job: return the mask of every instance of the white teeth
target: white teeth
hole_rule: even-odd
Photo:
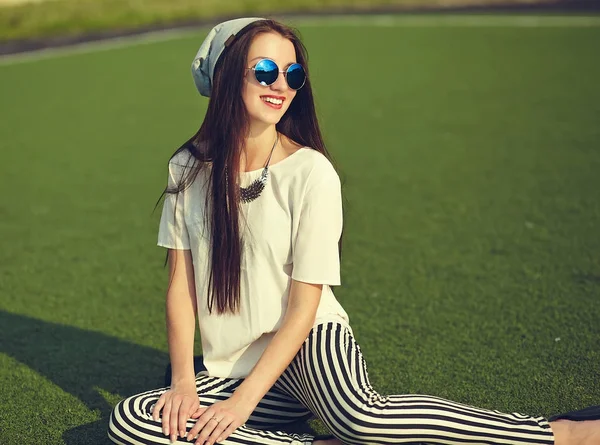
[[[272,103],[278,105],[282,104],[283,100],[279,99],[277,99],[269,97],[262,97],[262,99],[263,101]]]

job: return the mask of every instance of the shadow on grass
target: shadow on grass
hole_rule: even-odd
[[[83,430],[74,435],[67,431],[64,438],[67,443],[81,443],[84,436],[89,443],[108,443],[106,432],[111,406],[98,391],[99,388],[110,393],[126,396],[163,386],[164,369],[170,358],[166,352],[139,345],[100,333],[40,320],[0,310],[0,351],[31,368],[83,402],[91,410],[98,410],[102,417],[100,421],[74,429]]]
[[[112,407],[98,391],[98,388],[113,394],[118,394],[124,397],[164,386],[165,367],[169,361],[169,355],[165,352],[139,345],[100,333],[54,323],[0,310],[0,351],[31,368],[83,402],[91,410],[98,410],[102,418],[98,421],[77,427],[65,432],[63,436],[65,443],[70,445],[87,443],[99,444],[110,443],[107,437],[108,418]],[[312,431],[305,422],[284,429],[288,431]]]

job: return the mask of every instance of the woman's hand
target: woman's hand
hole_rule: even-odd
[[[229,399],[215,403],[209,407],[200,408],[192,414],[192,418],[198,418],[197,422],[187,435],[188,441],[198,435],[195,445],[202,445],[206,444],[211,445],[223,441],[239,427],[245,423],[253,411],[256,406],[240,401],[234,394]]]
[[[170,389],[163,393],[155,405],[152,411],[152,416],[155,421],[158,421],[160,417],[160,411],[162,408],[162,430],[165,435],[170,435],[171,442],[175,441],[179,432],[179,437],[184,437],[186,432],[186,423],[193,413],[197,412],[200,408],[199,398],[196,391],[195,380],[181,382],[176,384],[172,384]]]

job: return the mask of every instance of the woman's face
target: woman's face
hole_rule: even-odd
[[[244,84],[242,92],[242,97],[252,124],[260,123],[269,125],[278,123],[281,118],[287,110],[296,94],[296,91],[288,87],[284,73],[280,73],[276,81],[268,86],[263,86],[257,81],[253,70],[247,69],[245,73]],[[253,67],[260,59],[267,58],[275,61],[281,71],[285,71],[289,65],[296,62],[296,56],[294,46],[291,41],[276,33],[260,33],[253,39],[247,57],[246,68]],[[278,103],[264,101],[268,97]]]

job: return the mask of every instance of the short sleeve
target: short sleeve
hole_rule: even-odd
[[[160,220],[157,245],[160,246],[173,249],[190,249],[190,241],[184,218],[185,200],[185,190],[178,193],[165,193],[161,218]],[[173,189],[180,182],[184,170],[184,166],[178,165],[173,159],[169,162],[168,189]]]
[[[311,177],[302,201],[298,227],[292,249],[293,263],[292,278],[298,281],[316,284],[325,284],[336,286],[341,284],[340,273],[340,263],[338,243],[341,236],[343,221],[341,186],[339,176],[328,160],[327,168],[311,172]]]

